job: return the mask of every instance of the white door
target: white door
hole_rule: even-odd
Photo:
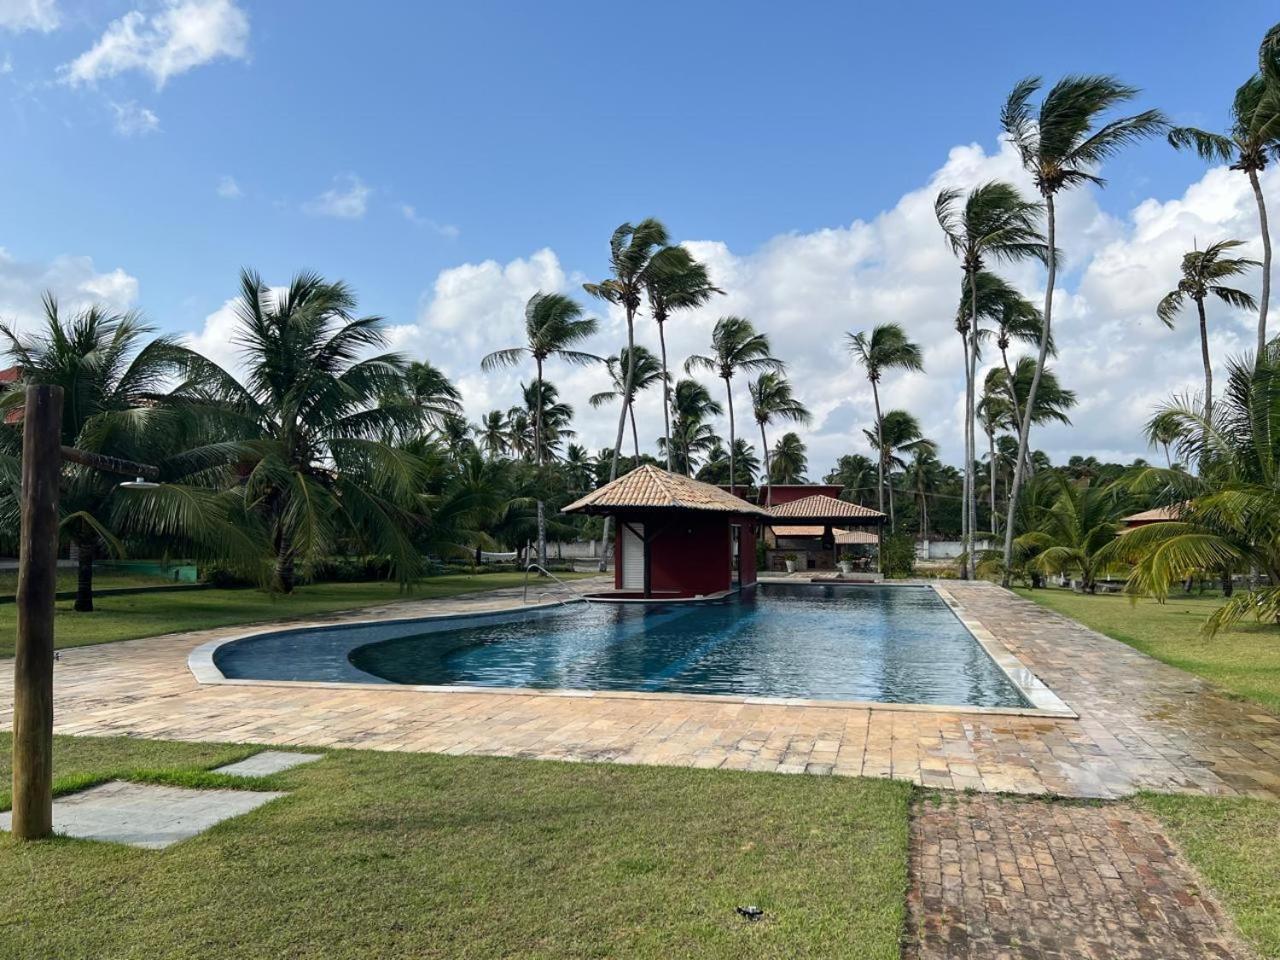
[[[623,523],[621,527],[622,535],[622,589],[630,591],[644,591],[644,548],[642,538],[644,534],[643,524]]]

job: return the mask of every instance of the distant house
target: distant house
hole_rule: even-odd
[[[879,511],[839,499],[840,485],[781,485],[772,489],[772,505],[767,508],[773,520],[765,535],[766,570],[784,570],[787,558],[794,556],[797,568],[803,570],[833,570],[841,559],[869,562],[873,554],[878,558],[882,527],[888,517]],[[760,494],[767,500],[770,493],[766,487]]]
[[[1188,503],[1184,502],[1179,504],[1158,507],[1127,516],[1120,520],[1124,532],[1154,523],[1175,521],[1180,519]]]
[[[621,600],[668,600],[718,596],[756,584],[756,541],[758,528],[770,519],[769,512],[714,485],[644,464],[565,507],[563,512],[614,517],[616,524],[614,591],[603,598]]]

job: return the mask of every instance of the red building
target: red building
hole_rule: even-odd
[[[616,522],[614,599],[686,599],[715,596],[756,583],[756,540],[758,527],[771,518],[768,512],[713,485],[645,464],[564,508],[564,513],[583,513],[613,517]]]

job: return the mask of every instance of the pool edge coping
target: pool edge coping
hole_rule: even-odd
[[[542,611],[586,600],[521,605],[484,612],[471,611],[414,617],[370,618],[340,622],[294,623],[283,629],[267,627],[201,643],[187,656],[187,666],[198,684],[298,688],[384,690],[403,692],[476,694],[577,699],[659,700],[747,705],[767,705],[948,714],[1015,716],[1078,720],[1080,715],[1059,698],[1031,669],[984,625],[967,614],[962,604],[938,582],[918,581],[911,585],[926,586],[934,591],[1031,706],[1027,707],[988,707],[968,705],[921,704],[872,701],[611,690],[589,690],[453,685],[423,685],[342,681],[227,678],[214,662],[214,653],[223,646],[263,635],[337,626],[359,626],[414,621],[440,621],[525,611]]]

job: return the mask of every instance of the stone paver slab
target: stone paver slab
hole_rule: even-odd
[[[55,800],[53,810],[54,832],[77,838],[113,842],[150,849],[160,849],[197,835],[224,820],[247,813],[286,794],[280,792],[223,790],[198,790],[171,786],[112,781]],[[11,813],[0,814],[0,829],[9,830]]]
[[[916,804],[911,827],[909,917],[904,956],[909,960],[998,960],[1004,958],[1199,960],[1247,960],[1253,953],[1243,946],[1229,920],[1151,818],[1125,804],[1090,805],[1040,802],[993,796],[952,796]]]
[[[240,761],[216,768],[212,772],[247,777],[263,777],[322,759],[322,754],[290,752],[267,750]]]

